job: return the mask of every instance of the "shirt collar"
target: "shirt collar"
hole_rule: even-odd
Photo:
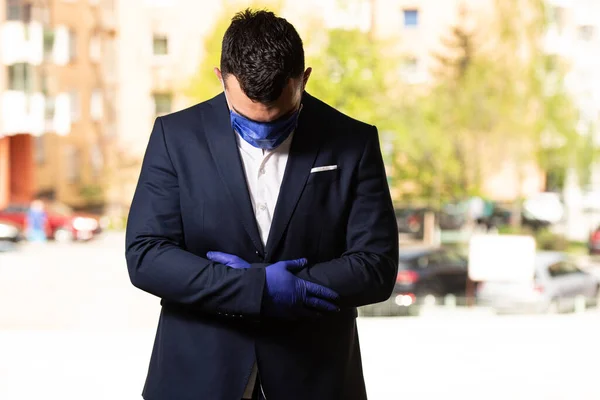
[[[284,142],[276,148],[272,150],[264,150],[257,148],[253,146],[247,142],[236,132],[236,138],[238,146],[241,150],[254,156],[261,157],[265,156],[271,153],[289,153],[289,152],[295,131],[294,130]]]

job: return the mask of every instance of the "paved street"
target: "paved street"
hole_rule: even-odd
[[[129,283],[124,263],[123,236],[112,234],[89,244],[26,246],[15,252],[0,254],[0,400],[38,399],[117,400],[139,399],[150,353],[159,307],[158,300],[133,288]],[[359,323],[366,379],[371,400],[484,399],[600,400],[600,385],[597,381],[597,366],[600,359],[600,313],[592,311],[577,315],[496,317],[492,315],[459,311],[417,318],[360,318]]]

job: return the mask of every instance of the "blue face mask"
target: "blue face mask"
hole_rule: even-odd
[[[301,106],[298,110],[288,117],[270,122],[257,122],[244,117],[238,114],[234,111],[230,109],[230,118],[232,127],[243,139],[254,147],[266,150],[271,150],[276,148],[284,142],[297,127]]]

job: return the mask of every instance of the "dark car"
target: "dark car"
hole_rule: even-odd
[[[413,235],[420,238],[423,234],[424,220],[424,216],[427,211],[430,211],[426,208],[404,208],[402,209],[396,209],[396,217],[398,228],[399,233],[405,233]]]
[[[467,258],[452,250],[444,248],[428,248],[409,251],[403,251],[400,255],[399,265],[394,294],[408,294],[420,299],[430,295],[438,298],[450,294],[461,295],[465,292],[467,276]]]
[[[447,295],[452,294],[458,297],[465,295],[467,282],[467,270],[468,262],[466,257],[455,251],[447,248],[428,247],[411,250],[401,250],[397,278],[393,293],[388,301],[364,308],[362,315],[404,315],[413,314],[428,296],[433,296],[437,302]]]
[[[459,213],[448,212],[447,210],[441,211],[426,207],[418,207],[414,208],[407,208],[397,209],[395,210],[399,233],[409,234],[416,238],[420,239],[423,237],[424,229],[425,214],[429,212],[433,213],[437,226],[443,230],[460,230],[464,225],[466,220],[465,216]]]
[[[491,214],[477,219],[477,224],[484,227],[489,231],[495,229],[510,226],[513,219],[514,211],[510,205],[503,205],[494,204]],[[536,219],[530,215],[525,213],[521,213],[521,216],[516,218],[520,221],[521,226],[529,228],[534,231],[537,231],[543,228],[550,226],[550,222]]]

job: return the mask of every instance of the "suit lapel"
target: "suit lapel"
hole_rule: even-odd
[[[211,154],[221,178],[225,184],[228,192],[236,205],[240,213],[241,222],[257,250],[264,254],[264,247],[258,229],[241,160],[235,135],[230,123],[229,112],[224,94],[220,94],[209,102],[212,109],[212,114],[203,113],[203,123]]]
[[[269,261],[284,234],[309,177],[311,169],[314,163],[320,148],[320,141],[322,137],[319,133],[317,124],[318,120],[315,115],[314,99],[305,92],[303,99],[303,106],[296,131],[293,139],[287,164],[279,194],[266,246],[266,259]]]

